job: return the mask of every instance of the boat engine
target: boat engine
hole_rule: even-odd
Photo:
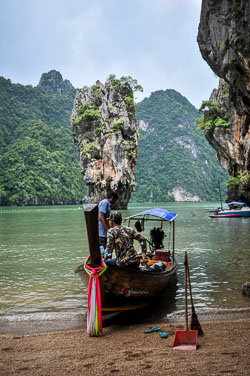
[[[160,228],[156,228],[154,227],[150,232],[150,241],[153,245],[155,249],[162,249],[164,248],[163,241],[165,235],[163,230]]]

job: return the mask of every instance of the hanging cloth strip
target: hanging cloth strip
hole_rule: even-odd
[[[98,336],[102,331],[102,325],[101,302],[101,298],[99,280],[99,276],[107,270],[107,266],[104,262],[101,256],[101,266],[93,268],[88,264],[92,263],[89,255],[84,264],[84,269],[89,275],[88,295],[87,310],[87,331],[90,336]]]

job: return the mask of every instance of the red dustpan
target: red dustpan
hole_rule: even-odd
[[[174,342],[172,348],[175,350],[196,350],[197,348],[197,341],[198,331],[196,330],[177,330],[175,335]]]
[[[196,330],[188,330],[188,322],[187,301],[187,253],[185,250],[185,259],[184,263],[185,267],[185,314],[186,330],[178,330],[176,331],[174,341],[172,347],[173,350],[196,350],[197,348],[197,343],[198,331]]]

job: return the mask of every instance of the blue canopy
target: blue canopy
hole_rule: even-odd
[[[247,204],[244,202],[232,201],[234,202],[230,202],[226,204],[229,205],[242,205],[243,206]]]
[[[169,221],[170,222],[174,220],[175,220],[178,215],[178,214],[175,213],[165,209],[157,208],[153,208],[155,209],[151,209],[138,213],[127,218],[125,218],[129,220],[132,218],[143,216],[143,217],[152,216],[157,217],[163,220]]]

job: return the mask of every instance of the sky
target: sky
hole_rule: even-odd
[[[203,101],[209,99],[212,89],[218,86],[218,79],[201,56],[197,41],[201,4],[201,0],[0,0],[0,75],[14,83],[36,86],[42,74],[54,69],[58,71],[77,88],[93,85],[98,80],[104,83],[110,74],[115,74],[117,78],[124,76],[132,76],[144,89],[143,93],[136,93],[137,103],[157,90],[174,89],[187,98],[198,109]]]

